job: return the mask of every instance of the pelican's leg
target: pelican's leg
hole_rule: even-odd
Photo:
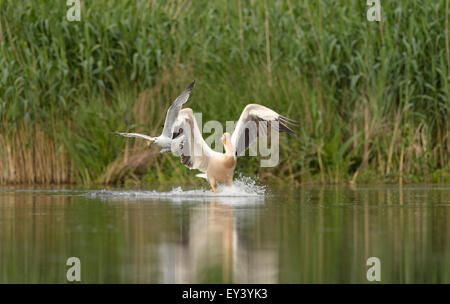
[[[216,192],[215,184],[215,180],[214,178],[210,178],[209,181],[210,184],[213,192]]]
[[[229,179],[227,179],[226,184],[228,186],[232,186],[232,183],[233,179],[231,178]]]

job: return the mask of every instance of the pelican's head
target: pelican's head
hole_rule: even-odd
[[[227,132],[225,132],[222,137],[222,140],[225,150],[226,153],[230,153],[233,154],[233,150],[234,150],[232,145],[231,138],[231,134]]]

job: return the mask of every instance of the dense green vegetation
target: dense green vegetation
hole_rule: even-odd
[[[193,1],[95,0],[82,2],[81,22],[68,22],[66,1],[0,1],[0,174],[0,182],[19,183],[113,182],[142,181],[150,183],[167,181],[192,182],[193,173],[186,169],[172,155],[157,155],[157,148],[146,149],[143,142],[110,136],[110,131],[132,131],[159,134],[164,120],[163,112],[182,89],[194,78],[198,82],[187,105],[203,115],[203,120],[236,121],[245,104],[253,102],[260,103],[300,122],[297,137],[281,135],[281,163],[275,168],[260,168],[258,158],[246,158],[239,161],[237,171],[247,175],[258,175],[260,179],[299,182],[448,182],[450,178],[449,160],[450,56],[448,36],[448,1],[382,1],[382,22],[367,22],[367,1],[269,1],[243,0]]]

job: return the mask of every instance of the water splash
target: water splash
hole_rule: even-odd
[[[248,177],[240,177],[233,181],[233,186],[218,185],[216,194],[209,189],[184,190],[180,187],[173,188],[171,191],[162,192],[153,190],[154,191],[143,191],[129,190],[125,191],[119,190],[108,190],[90,191],[84,194],[85,196],[104,199],[167,199],[178,202],[184,201],[215,200],[220,203],[237,203],[245,201],[253,202],[259,200],[264,199],[266,188],[265,186],[258,185],[256,180]]]
[[[256,180],[249,177],[241,176],[234,180],[232,186],[219,185],[217,188],[217,193],[214,193],[209,190],[207,190],[216,196],[260,196],[264,197],[266,193],[266,186],[258,185]]]

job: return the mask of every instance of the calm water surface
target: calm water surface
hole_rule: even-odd
[[[78,257],[81,262],[81,281],[88,283],[366,283],[367,262],[368,257],[378,257],[381,262],[381,283],[450,283],[450,185],[415,186],[314,187],[284,188],[268,186],[264,194],[254,190],[252,195],[214,196],[204,191],[175,190],[166,192],[113,189],[106,191],[82,189],[12,187],[0,189],[0,283],[66,283],[67,262],[68,257]]]

